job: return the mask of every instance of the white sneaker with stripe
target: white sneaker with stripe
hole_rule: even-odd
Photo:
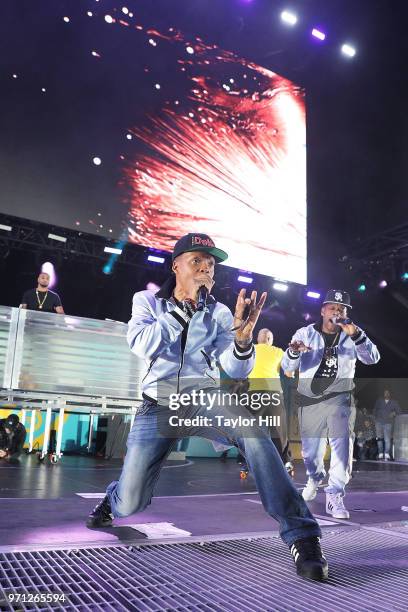
[[[350,515],[347,509],[345,508],[343,498],[344,496],[340,493],[326,493],[326,513],[331,514],[334,518],[343,519],[349,519]]]

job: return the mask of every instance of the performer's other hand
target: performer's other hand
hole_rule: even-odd
[[[311,350],[311,347],[307,346],[302,342],[304,341],[293,341],[288,345],[290,349],[291,349],[296,352],[302,353],[307,352]]]
[[[257,291],[252,291],[250,299],[246,297],[246,289],[241,289],[237,299],[234,317],[234,327],[236,330],[236,341],[240,344],[250,344],[253,336],[253,330],[256,324],[267,297],[267,293],[263,291],[257,303]],[[248,306],[249,308],[248,316],[245,319],[245,311]]]

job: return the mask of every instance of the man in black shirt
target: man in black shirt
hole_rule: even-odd
[[[48,289],[50,278],[49,274],[42,271],[38,277],[38,283],[36,289],[27,290],[24,294],[22,300],[21,307],[30,310],[38,310],[44,312],[55,312],[59,314],[64,314],[64,312],[60,298],[58,294]]]
[[[0,459],[10,459],[8,458],[16,459],[22,452],[26,436],[26,429],[19,421],[19,417],[15,414],[11,414],[5,419],[0,419]]]

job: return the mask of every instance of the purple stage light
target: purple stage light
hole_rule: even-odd
[[[281,12],[281,20],[285,23],[291,26],[295,26],[298,20],[298,19],[296,14],[290,12],[285,10]]]
[[[278,291],[285,292],[288,290],[288,285],[284,284],[286,283],[278,282],[274,282],[273,286],[272,286],[274,290]]]
[[[148,255],[147,260],[150,262],[163,264],[165,262],[165,258],[163,257],[158,256],[154,255]]]
[[[320,294],[319,292],[313,291],[307,291],[307,297],[314,299],[319,299],[321,295]]]
[[[244,275],[239,275],[237,280],[240,282],[248,284],[250,284],[253,282],[253,278],[252,277],[242,276]]]
[[[386,287],[387,287],[387,281],[385,280],[383,280],[379,282],[379,288],[383,288],[382,289]]]
[[[326,34],[316,28],[313,28],[312,32],[312,36],[322,41],[324,41],[326,37]]]

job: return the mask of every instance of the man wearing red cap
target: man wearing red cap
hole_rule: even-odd
[[[329,441],[331,454],[328,485],[325,489],[326,495],[326,512],[336,518],[348,519],[350,515],[344,504],[345,487],[350,477],[350,463],[354,438],[355,410],[352,393],[354,386],[355,363],[357,359],[367,365],[376,364],[380,358],[377,348],[360,328],[347,318],[347,308],[351,309],[350,296],[346,291],[332,289],[328,291],[321,309],[321,322],[307,326],[297,330],[282,360],[282,368],[286,371],[299,370],[299,379],[298,390],[300,395],[299,422],[302,444],[302,453],[309,481],[301,494],[306,501],[315,499],[319,486],[325,477],[324,460],[327,437]]]
[[[88,527],[111,526],[113,517],[123,517],[144,510],[150,502],[162,465],[177,443],[177,436],[170,432],[170,421],[182,412],[186,425],[181,429],[179,437],[194,435],[237,446],[245,456],[255,479],[265,510],[279,522],[281,536],[290,548],[299,575],[318,580],[327,579],[327,563],[321,552],[319,540],[321,533],[318,525],[289,477],[267,430],[257,426],[251,429],[232,425],[233,417],[250,416],[248,410],[239,405],[229,406],[194,400],[198,389],[206,397],[206,389],[212,391],[213,397],[220,392],[215,380],[218,376],[217,362],[231,379],[246,379],[254,365],[253,331],[266,298],[263,292],[258,302],[256,290],[247,299],[244,288],[238,295],[234,318],[229,309],[211,296],[215,264],[226,260],[227,254],[216,247],[212,239],[204,234],[187,234],[175,244],[172,259],[172,276],[158,292],[142,291],[135,294],[127,339],[132,352],[145,360],[146,370],[142,383],[144,401],[136,417],[127,442],[127,452],[120,479],[108,485],[105,497],[88,516]],[[180,398],[183,409],[173,413],[173,395]],[[192,399],[185,405],[184,400],[187,395]]]

